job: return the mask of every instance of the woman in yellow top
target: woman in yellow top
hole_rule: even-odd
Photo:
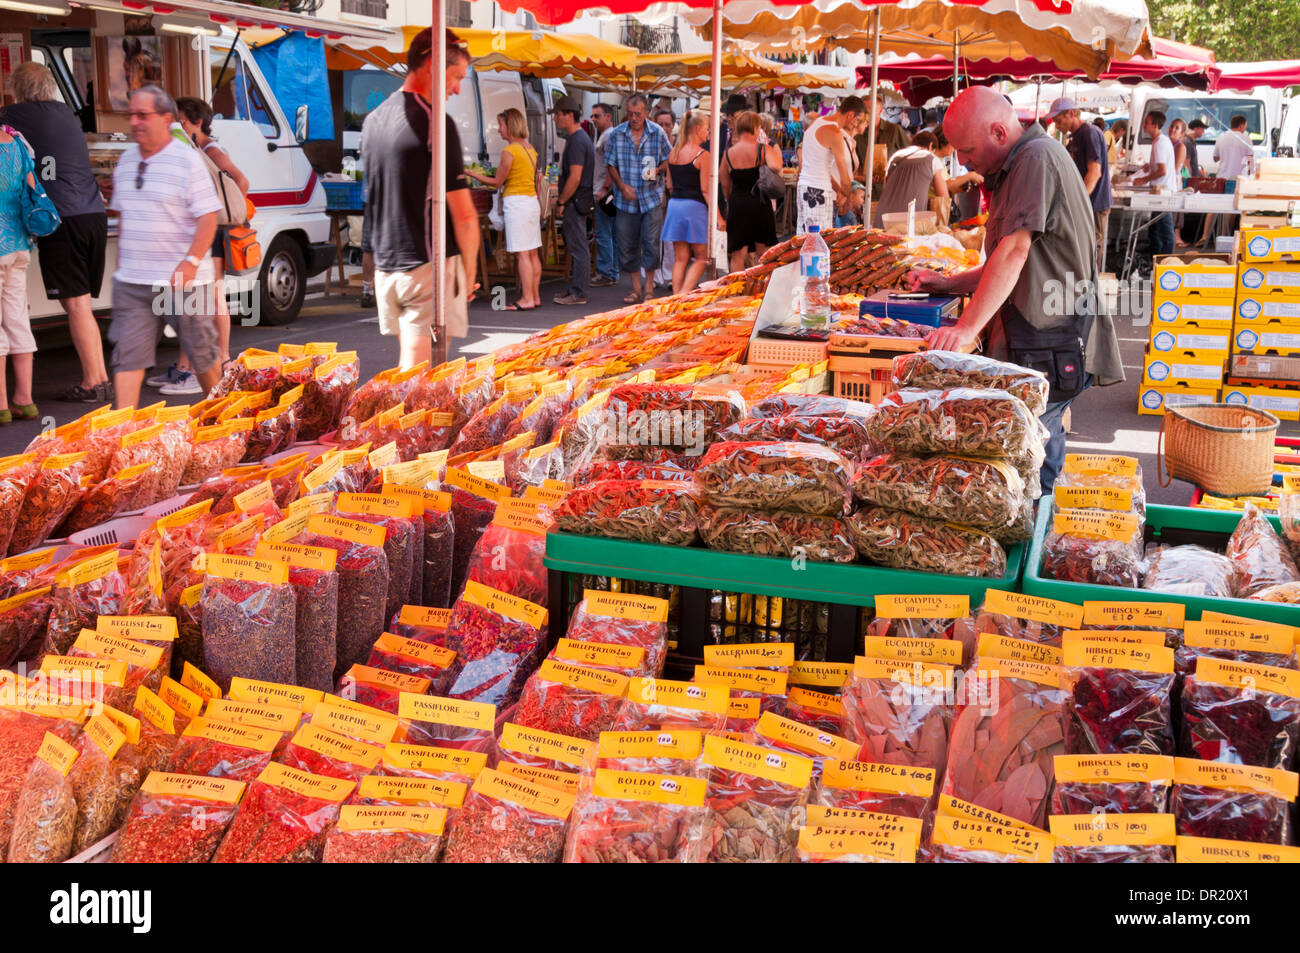
[[[516,108],[509,108],[498,115],[499,133],[508,142],[501,155],[495,178],[467,169],[466,175],[494,188],[503,187],[502,211],[505,222],[507,252],[518,255],[518,269],[521,287],[521,296],[516,305],[507,305],[506,310],[532,310],[540,305],[540,287],[541,265],[537,249],[541,246],[541,213],[539,195],[542,172],[538,167],[538,154],[528,143],[528,130],[524,114]]]

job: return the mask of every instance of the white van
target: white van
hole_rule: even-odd
[[[1177,118],[1189,123],[1198,118],[1206,124],[1206,131],[1197,142],[1197,156],[1203,175],[1217,172],[1218,164],[1213,155],[1218,138],[1229,131],[1231,118],[1238,114],[1247,119],[1247,133],[1253,143],[1256,156],[1262,158],[1272,154],[1273,133],[1280,123],[1280,96],[1272,95],[1275,91],[1256,90],[1249,93],[1231,92],[1212,94],[1138,86],[1134,89],[1130,110],[1130,139],[1134,144],[1130,151],[1130,164],[1141,165],[1148,162],[1152,139],[1141,129],[1147,114],[1152,111],[1161,111],[1166,115],[1165,130]]]
[[[218,36],[192,36],[165,48],[164,64],[178,62],[182,76],[174,76],[164,85],[176,95],[195,95],[213,104],[213,134],[250,181],[250,198],[258,209],[253,222],[264,260],[256,282],[259,320],[276,326],[294,321],[301,307],[308,278],[325,271],[334,258],[324,190],[301,147],[306,135],[306,106],[299,108],[293,122],[285,116],[246,45],[233,32],[223,28]],[[86,133],[96,177],[110,176],[117,158],[130,143],[125,117],[103,111],[97,102],[86,103],[85,73],[96,77],[95,60],[107,48],[101,34],[114,30],[98,20],[121,15],[89,11],[97,19],[93,29],[49,29],[32,17],[30,36],[33,59],[49,66],[57,79],[63,100],[82,116],[84,125],[99,131]],[[58,302],[46,299],[38,265],[29,268],[28,299],[34,327],[61,325],[65,316]],[[111,218],[103,286],[92,306],[98,311],[111,307],[111,277],[115,267],[116,239],[115,220]],[[231,313],[247,313],[248,304]],[[160,44],[174,39],[163,35]]]

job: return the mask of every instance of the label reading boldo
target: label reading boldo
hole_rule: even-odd
[[[1142,403],[1145,408],[1151,410],[1158,410],[1163,402],[1161,393],[1154,389],[1149,389],[1144,391],[1141,397]]]
[[[1248,244],[1248,250],[1251,255],[1258,257],[1262,257],[1270,252],[1272,247],[1271,240],[1263,236],[1255,236]]]
[[[1264,284],[1264,273],[1259,269],[1255,268],[1251,268],[1242,273],[1242,284],[1246,287],[1252,289],[1258,289]]]
[[[1169,365],[1163,362],[1158,361],[1151,364],[1148,371],[1148,375],[1152,380],[1161,381],[1165,380],[1169,377],[1170,371]]]
[[[1176,290],[1180,287],[1182,280],[1180,273],[1167,271],[1162,273],[1159,279],[1160,286],[1163,290],[1170,291]]]
[[[1156,334],[1153,339],[1153,343],[1156,349],[1162,351],[1172,350],[1176,343],[1176,338],[1171,332],[1165,331],[1161,331]]]
[[[1252,320],[1258,317],[1261,312],[1261,306],[1258,301],[1251,299],[1245,299],[1240,305],[1238,309],[1238,313],[1243,319]]]
[[[1251,350],[1259,343],[1259,337],[1255,332],[1249,329],[1245,329],[1238,334],[1236,341],[1238,348],[1242,350]]]

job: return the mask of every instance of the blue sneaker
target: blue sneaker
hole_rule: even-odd
[[[178,383],[185,372],[178,371],[177,365],[173,363],[164,375],[157,375],[147,378],[145,382],[147,386],[155,388],[160,388],[166,385]]]

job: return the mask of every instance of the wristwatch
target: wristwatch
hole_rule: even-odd
[[[202,260],[194,255],[189,255],[185,258],[185,262],[189,263],[197,268],[202,264]]]

